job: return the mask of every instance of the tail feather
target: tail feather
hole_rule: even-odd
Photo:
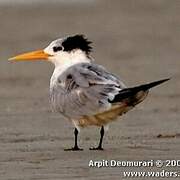
[[[150,82],[152,83],[145,84],[138,86],[137,86],[130,88],[126,88],[120,91],[111,102],[112,103],[119,102],[123,100],[128,98],[132,98],[136,96],[139,92],[146,92],[150,89],[163,83],[171,79],[167,78],[167,79],[163,79],[158,81]]]
[[[79,119],[78,123],[79,126],[84,127],[90,125],[102,126],[107,124],[108,123],[117,119],[117,117],[127,112],[133,108],[136,105],[143,101],[146,97],[149,89],[158,85],[164,82],[170,80],[168,79],[165,79],[157,81],[151,83],[138,86],[121,90],[118,95],[116,95],[113,101],[109,101],[113,104],[112,105],[111,109],[107,110],[108,111],[101,112],[92,116],[84,116],[83,118]]]

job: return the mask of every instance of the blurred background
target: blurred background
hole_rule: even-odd
[[[105,158],[124,159],[152,159],[160,157],[162,159],[179,157],[179,135],[180,124],[179,120],[180,86],[180,63],[179,58],[180,40],[180,0],[174,0],[137,0],[116,1],[100,0],[54,0],[50,1],[36,0],[0,0],[0,100],[0,179],[19,179],[26,177],[30,179],[36,178],[43,179],[78,179],[90,176],[91,172],[104,179],[117,178],[121,175],[119,169],[103,169],[101,177],[97,169],[88,169],[88,160]],[[11,63],[6,60],[17,54],[33,50],[45,48],[51,41],[72,34],[85,34],[93,43],[93,50],[92,55],[98,63],[104,65],[107,69],[120,76],[128,86],[130,86],[170,77],[172,80],[152,90],[147,100],[124,116],[119,118],[124,120],[112,123],[109,131],[106,136],[105,143],[106,151],[101,153],[88,152],[87,148],[97,142],[99,134],[97,128],[92,128],[82,131],[80,144],[86,149],[83,153],[63,153],[63,148],[70,146],[73,142],[73,129],[72,124],[58,114],[52,113],[49,104],[49,80],[54,68],[51,64],[43,62],[29,62]],[[157,138],[158,134],[166,138]]]

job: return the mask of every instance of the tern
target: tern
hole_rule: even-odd
[[[50,81],[50,100],[54,110],[62,114],[74,124],[75,128],[74,130],[75,142],[73,147],[65,150],[74,150],[72,151],[82,150],[78,144],[78,134],[81,128],[94,125],[100,127],[100,138],[98,146],[90,148],[90,150],[103,150],[102,144],[105,131],[107,129],[109,123],[117,119],[121,115],[127,112],[146,98],[150,89],[170,79],[169,78],[128,88],[121,79],[106,70],[103,66],[96,64],[90,54],[92,50],[91,42],[83,35],[78,34],[66,37],[55,40],[48,45],[45,49],[22,54],[9,59],[11,61],[18,61],[41,60],[48,61],[54,64],[55,68]]]

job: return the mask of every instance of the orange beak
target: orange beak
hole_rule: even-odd
[[[9,59],[9,61],[26,61],[30,60],[28,61],[33,60],[46,60],[52,55],[50,55],[46,53],[42,50],[36,50],[38,51],[33,51],[31,52],[18,55]]]

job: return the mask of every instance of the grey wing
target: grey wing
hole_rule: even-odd
[[[103,67],[95,64],[84,63],[80,63],[73,66],[67,69],[63,74],[59,75],[56,82],[51,89],[50,93],[51,95],[51,101],[54,109],[62,113],[66,116],[70,118],[80,118],[84,116],[89,116],[110,109],[111,105],[110,101],[114,99],[115,95],[117,95],[119,91],[126,86],[116,77],[110,73],[106,71]]]

